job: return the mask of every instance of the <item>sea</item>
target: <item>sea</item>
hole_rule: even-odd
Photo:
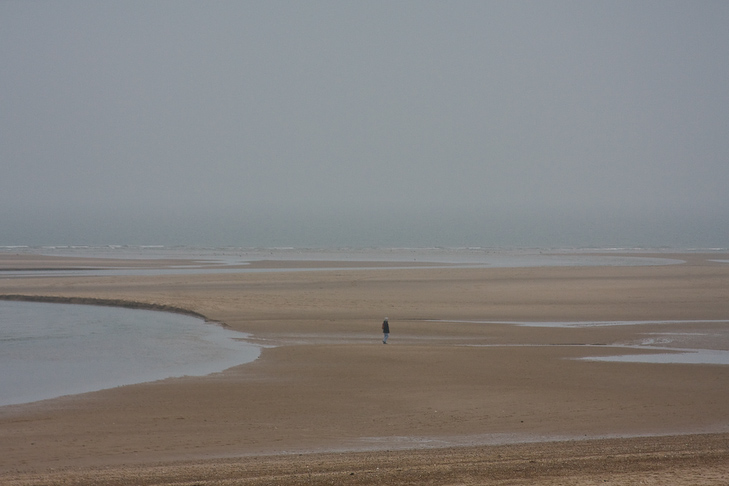
[[[246,335],[191,316],[149,310],[51,303],[0,301],[0,406],[26,403],[57,397],[182,376],[203,376],[256,360],[261,348],[246,341]],[[284,247],[251,248],[147,245],[90,245],[24,246],[0,246],[0,253],[120,259],[179,259],[181,264],[163,268],[85,268],[0,271],[0,280],[32,276],[80,276],[283,271],[279,269],[246,268],[248,263],[261,260],[303,261],[386,262],[390,269],[396,262],[469,267],[598,266],[667,265],[682,263],[673,252],[714,251],[719,255],[727,249],[605,248],[531,248],[527,249],[467,247],[442,248],[306,248]],[[341,271],[341,267],[319,271]],[[378,265],[369,265],[367,269],[376,270]]]

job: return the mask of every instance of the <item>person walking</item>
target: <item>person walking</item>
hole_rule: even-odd
[[[390,330],[389,329],[389,324],[388,319],[386,316],[382,324],[383,338],[383,344],[387,344],[387,342],[389,335]]]

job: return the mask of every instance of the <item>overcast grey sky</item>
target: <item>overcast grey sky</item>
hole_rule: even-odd
[[[91,229],[78,221],[145,221],[159,230],[161,221],[246,221],[256,219],[300,220],[308,215],[366,219],[375,226],[381,214],[450,220],[457,214],[542,222],[554,217],[586,221],[605,231],[620,218],[672,223],[701,220],[713,228],[729,221],[729,2],[453,1],[280,2],[98,1],[29,2],[4,1],[0,5],[0,213],[6,229],[0,244],[27,244],[43,240],[41,228],[76,220],[79,240]],[[723,228],[706,241],[715,246],[729,233]]]

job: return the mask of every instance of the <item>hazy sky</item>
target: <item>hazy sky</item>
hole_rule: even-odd
[[[0,244],[54,243],[51,225],[78,230],[79,240],[91,229],[83,221],[104,221],[111,227],[137,220],[160,230],[163,221],[190,221],[305,220],[309,214],[369,221],[396,215],[449,220],[454,215],[533,221],[563,220],[590,221],[598,230],[624,218],[640,221],[704,221],[709,228],[729,224],[729,2],[457,1],[257,1],[253,2],[125,1],[1,2],[0,12],[0,217],[5,228]],[[728,229],[722,228],[706,244],[721,245]]]

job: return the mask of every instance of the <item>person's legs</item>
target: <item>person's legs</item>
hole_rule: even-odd
[[[389,333],[384,333],[383,342],[385,344],[386,344],[389,336]]]

